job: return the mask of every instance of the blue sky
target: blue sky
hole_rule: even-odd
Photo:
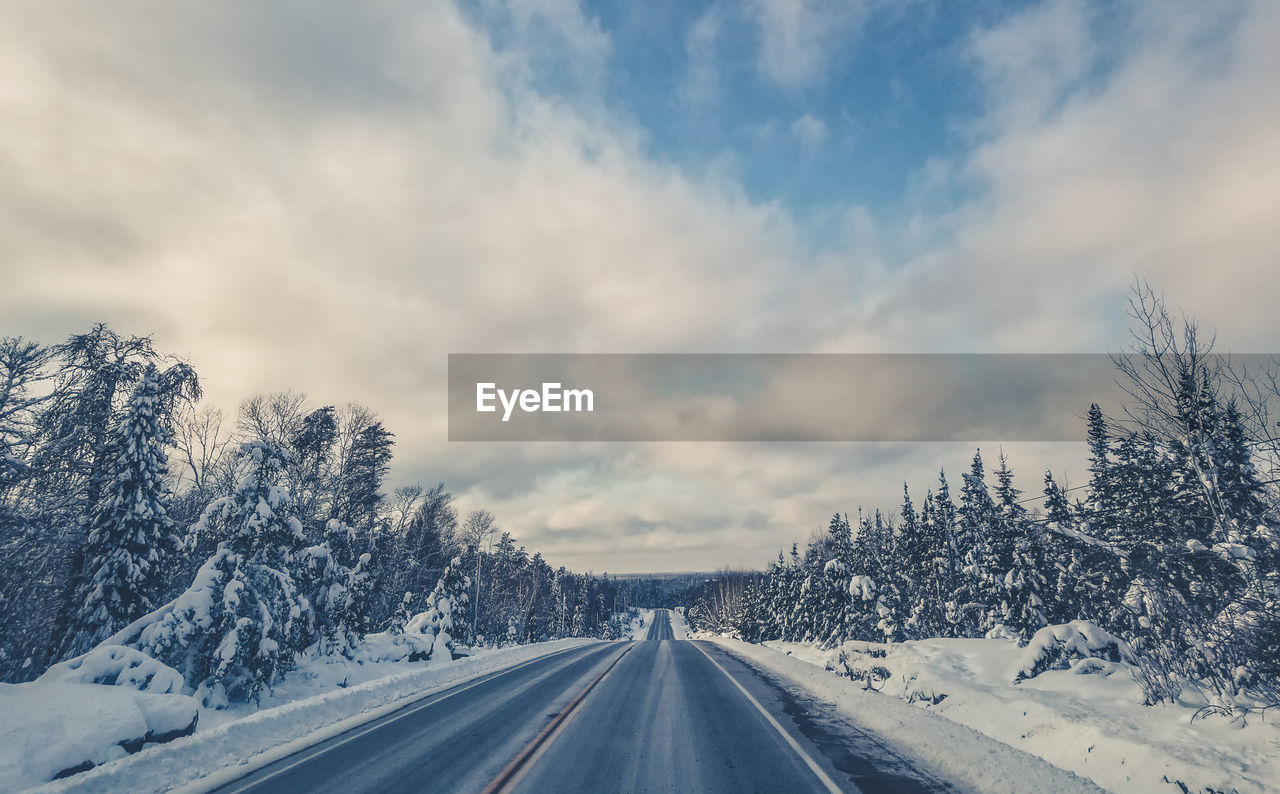
[[[969,46],[978,33],[1038,4],[1022,2],[795,3],[798,7],[820,7],[829,19],[795,35],[772,64],[764,52],[773,22],[762,9],[772,3],[697,3],[660,0],[652,3],[588,2],[581,7],[584,20],[600,38],[599,68],[582,69],[573,47],[539,46],[533,59],[533,83],[539,90],[576,104],[599,105],[634,128],[646,156],[692,173],[711,173],[730,179],[756,201],[781,203],[809,228],[816,248],[831,244],[828,211],[851,206],[864,208],[879,225],[900,225],[914,212],[950,210],[981,191],[980,183],[957,178],[941,189],[923,190],[931,164],[957,161],[984,136],[983,119],[991,98]],[[529,42],[529,27],[513,21],[510,8],[482,0],[465,7],[498,48],[520,48]],[[1087,9],[1090,36],[1097,42],[1114,41],[1129,9],[1113,3]],[[1109,47],[1098,54],[1091,81],[1102,82],[1110,60],[1124,54]]]
[[[1273,297],[1280,292],[1280,101],[1280,5],[1270,0],[1041,0],[1026,3],[860,0],[745,0],[735,3],[430,0],[307,3],[13,0],[0,10],[0,333],[56,341],[99,320],[189,358],[201,373],[208,406],[229,412],[254,392],[302,390],[316,406],[357,401],[377,411],[397,437],[394,483],[447,481],[464,509],[491,508],[503,527],[554,562],[598,570],[676,570],[763,562],[840,511],[896,505],[905,479],[920,496],[942,466],[957,472],[972,454],[964,445],[448,444],[445,404],[446,355],[461,352],[1112,352],[1126,345],[1126,290],[1140,276],[1217,333],[1221,349],[1265,352],[1280,338]],[[1033,493],[1045,466],[1081,482],[1079,448],[1008,447],[1020,487]]]

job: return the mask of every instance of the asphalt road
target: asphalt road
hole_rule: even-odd
[[[645,641],[600,643],[550,655],[433,695],[400,711],[272,764],[218,791],[222,792],[435,792],[782,792],[837,791],[897,792],[947,790],[943,784],[915,770],[883,744],[710,643],[674,640],[667,613],[656,612]]]

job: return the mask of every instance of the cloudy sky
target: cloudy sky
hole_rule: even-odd
[[[1280,333],[1274,302],[1280,293],[1280,5],[1273,2],[1005,2],[766,0],[721,3],[542,0],[318,2],[9,2],[0,11],[0,333],[55,341],[100,319],[191,358],[212,402],[229,409],[254,391],[306,390],[317,405],[357,400],[376,409],[397,436],[396,483],[446,480],[464,508],[490,507],[503,527],[554,562],[601,571],[683,570],[762,562],[839,511],[894,503],[903,478],[922,492],[939,465],[958,472],[971,452],[964,445],[746,444],[451,444],[446,441],[445,360],[449,352],[1112,352],[1125,343],[1125,289],[1137,274],[1217,331],[1222,348],[1272,352]],[[1036,492],[1044,465],[1083,482],[1078,446],[1009,446],[1023,489]]]

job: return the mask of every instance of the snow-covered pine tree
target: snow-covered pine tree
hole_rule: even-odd
[[[1029,640],[1034,633],[1047,624],[1045,597],[1049,591],[1045,572],[1047,562],[1041,534],[1029,519],[1027,512],[1018,501],[1021,492],[1013,486],[1013,474],[1002,451],[997,476],[997,509],[989,552],[988,570],[995,573],[988,576],[993,590],[1000,593],[999,622],[1023,641]]]
[[[453,632],[465,629],[465,608],[468,602],[469,578],[462,573],[462,560],[456,556],[445,569],[426,601],[425,609],[409,620],[404,628],[405,635],[424,635],[431,640],[429,659],[439,662],[452,660],[455,645]]]
[[[945,539],[945,565],[940,573],[940,590],[944,599],[944,608],[947,625],[946,637],[960,637],[971,636],[976,629],[978,607],[973,600],[973,592],[963,566],[968,550],[963,548],[957,508],[952,498],[949,484],[944,470],[940,469],[938,487],[934,502],[935,506],[934,513],[938,534]]]
[[[165,446],[170,438],[163,420],[161,375],[153,364],[148,364],[127,406],[126,413],[114,429],[108,443],[106,475],[100,493],[100,499],[91,516],[84,556],[89,574],[80,591],[70,639],[64,656],[82,654],[123,627],[158,607],[165,588],[165,565],[177,544],[167,510],[168,490],[164,480],[167,472]]]
[[[550,626],[550,638],[557,639],[567,636],[566,631],[567,614],[566,601],[566,595],[563,584],[563,578],[565,574],[565,570],[562,565],[554,574],[551,581],[549,597],[551,613]]]
[[[1087,415],[1087,444],[1090,458],[1089,469],[1090,475],[1087,505],[1090,509],[1089,522],[1095,535],[1101,537],[1107,535],[1104,529],[1117,504],[1113,481],[1114,477],[1110,433],[1106,419],[1097,403],[1091,403]]]
[[[905,625],[907,637],[917,639],[946,636],[947,626],[943,585],[947,561],[947,540],[938,522],[934,497],[932,491],[927,492],[919,516],[916,515],[907,487],[904,482],[904,502],[902,510],[902,527],[903,551],[899,562],[906,570],[911,586],[908,596],[910,612]]]
[[[992,600],[998,596],[989,589],[989,573],[986,568],[991,556],[989,548],[990,536],[995,520],[996,508],[987,488],[983,461],[979,449],[972,460],[970,472],[964,476],[959,512],[958,546],[962,554],[960,576],[961,584],[956,591],[968,598],[961,608],[967,619],[963,636],[980,636],[992,628]]]
[[[577,637],[583,637],[588,636],[587,601],[587,597],[585,585],[580,592],[574,608],[570,630],[570,636]]]
[[[304,548],[298,556],[297,582],[299,591],[307,596],[314,610],[314,622],[311,633],[314,638],[314,652],[319,656],[351,656],[358,644],[360,634],[366,630],[364,609],[369,587],[368,568],[371,556],[367,553],[356,556],[354,549],[355,533],[351,527],[335,519],[326,523],[323,543]]]
[[[1098,552],[1085,544],[1057,533],[1049,533],[1045,535],[1047,572],[1051,594],[1047,616],[1050,622],[1057,624],[1082,619],[1098,622],[1099,589],[1098,570],[1091,562]],[[1049,527],[1068,533],[1077,532],[1076,517],[1063,489],[1056,480],[1051,471],[1046,469],[1044,476],[1045,520]]]
[[[175,602],[172,610],[140,633],[136,647],[182,672],[189,688],[208,706],[220,709],[233,700],[255,700],[295,664],[297,654],[310,643],[314,617],[309,599],[299,591],[292,572],[304,538],[301,525],[292,514],[288,490],[278,484],[284,460],[279,448],[263,440],[243,444],[239,452],[246,472],[234,494],[209,504],[194,532],[220,538],[216,552],[200,568],[192,585]]]
[[[813,634],[816,640],[831,648],[846,639],[854,619],[849,610],[855,606],[850,601],[848,590],[850,567],[853,557],[852,529],[847,518],[835,513],[830,521],[823,543],[816,552],[822,562],[822,574],[811,583],[812,596]]]

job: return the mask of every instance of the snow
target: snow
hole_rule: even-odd
[[[850,595],[861,600],[870,600],[875,597],[876,591],[876,585],[872,577],[865,575],[854,575],[850,580],[848,588]]]
[[[1050,669],[1060,670],[1071,669],[1084,665],[1097,671],[1099,662],[1113,663],[1134,661],[1134,656],[1128,644],[1089,621],[1077,620],[1066,624],[1046,626],[1035,633],[1022,653],[1019,667],[1014,679],[1015,683],[1035,677]]]
[[[689,631],[685,618],[685,607],[678,607],[668,611],[671,628],[675,640],[686,640],[690,638]]]
[[[425,662],[317,662],[292,671],[264,698],[260,709],[241,704],[224,710],[202,709],[195,734],[124,757],[123,749],[109,757],[118,759],[77,775],[48,783],[36,790],[44,792],[159,792],[186,786],[194,790],[209,790],[280,758],[400,708],[415,700],[489,673],[559,651],[597,641],[577,638],[484,651],[444,664]],[[9,759],[17,738],[29,732],[42,731],[40,740],[57,749],[57,758],[72,757],[63,745],[75,739],[74,723],[93,727],[94,733],[111,724],[108,714],[74,712],[72,698],[67,710],[52,712],[50,718],[27,716],[48,711],[38,696],[23,703],[0,701],[3,713],[23,715],[23,720],[7,719],[0,729],[0,759]],[[21,767],[0,766],[0,790],[18,790],[48,779],[57,769],[45,772],[47,765],[28,771],[24,760]],[[179,695],[147,695],[121,687],[87,686],[133,698],[181,698],[195,708],[196,700]],[[30,683],[0,690],[0,699],[8,689],[36,686]]]
[[[128,687],[75,682],[70,675],[47,675],[36,681],[22,684],[0,684],[0,712],[6,716],[0,722],[0,790],[15,791],[41,784],[59,773],[86,764],[101,764],[127,756],[126,743],[132,750],[146,742],[189,728],[198,714],[198,702],[186,695],[139,692]]]
[[[1216,717],[1192,718],[1201,703],[1142,706],[1143,697],[1124,663],[1098,657],[1097,648],[1105,648],[1105,638],[1080,625],[1068,632],[1062,626],[1044,629],[1026,650],[1000,639],[934,639],[891,644],[848,642],[831,651],[810,644],[769,642],[766,647],[716,640],[813,690],[817,696],[838,703],[853,719],[928,760],[938,753],[939,774],[983,790],[1028,790],[1024,784],[1001,784],[1005,771],[988,772],[988,758],[968,759],[939,739],[911,737],[911,730],[933,731],[929,723],[915,724],[901,717],[901,711],[931,712],[955,723],[954,729],[975,731],[1089,779],[1116,794],[1179,791],[1178,780],[1191,791],[1273,792],[1280,777],[1280,727],[1256,718],[1244,726]],[[1018,684],[1013,682],[1037,647],[1064,646],[1048,639],[1053,636],[1057,628],[1069,644],[1086,653],[1064,669],[1049,669]],[[863,680],[836,676],[828,667]]]
[[[122,686],[158,694],[180,693],[184,686],[183,676],[176,670],[135,649],[117,645],[101,645],[80,656],[52,666],[38,680],[42,682],[58,682],[84,684],[98,684]]]
[[[845,718],[884,738],[891,746],[914,760],[919,766],[956,785],[961,791],[986,792],[1023,792],[1027,794],[1067,794],[1071,792],[1099,792],[1098,786],[1029,754],[959,724],[928,713],[903,701],[864,689],[863,685],[831,674],[818,665],[770,647],[749,644],[733,639],[718,637],[711,640],[802,689],[815,698],[833,704]],[[813,646],[804,645],[795,650],[818,651]]]
[[[627,625],[623,628],[624,634],[623,639],[636,640],[644,640],[646,637],[653,619],[654,609],[635,608],[637,613],[635,617],[631,618]]]

